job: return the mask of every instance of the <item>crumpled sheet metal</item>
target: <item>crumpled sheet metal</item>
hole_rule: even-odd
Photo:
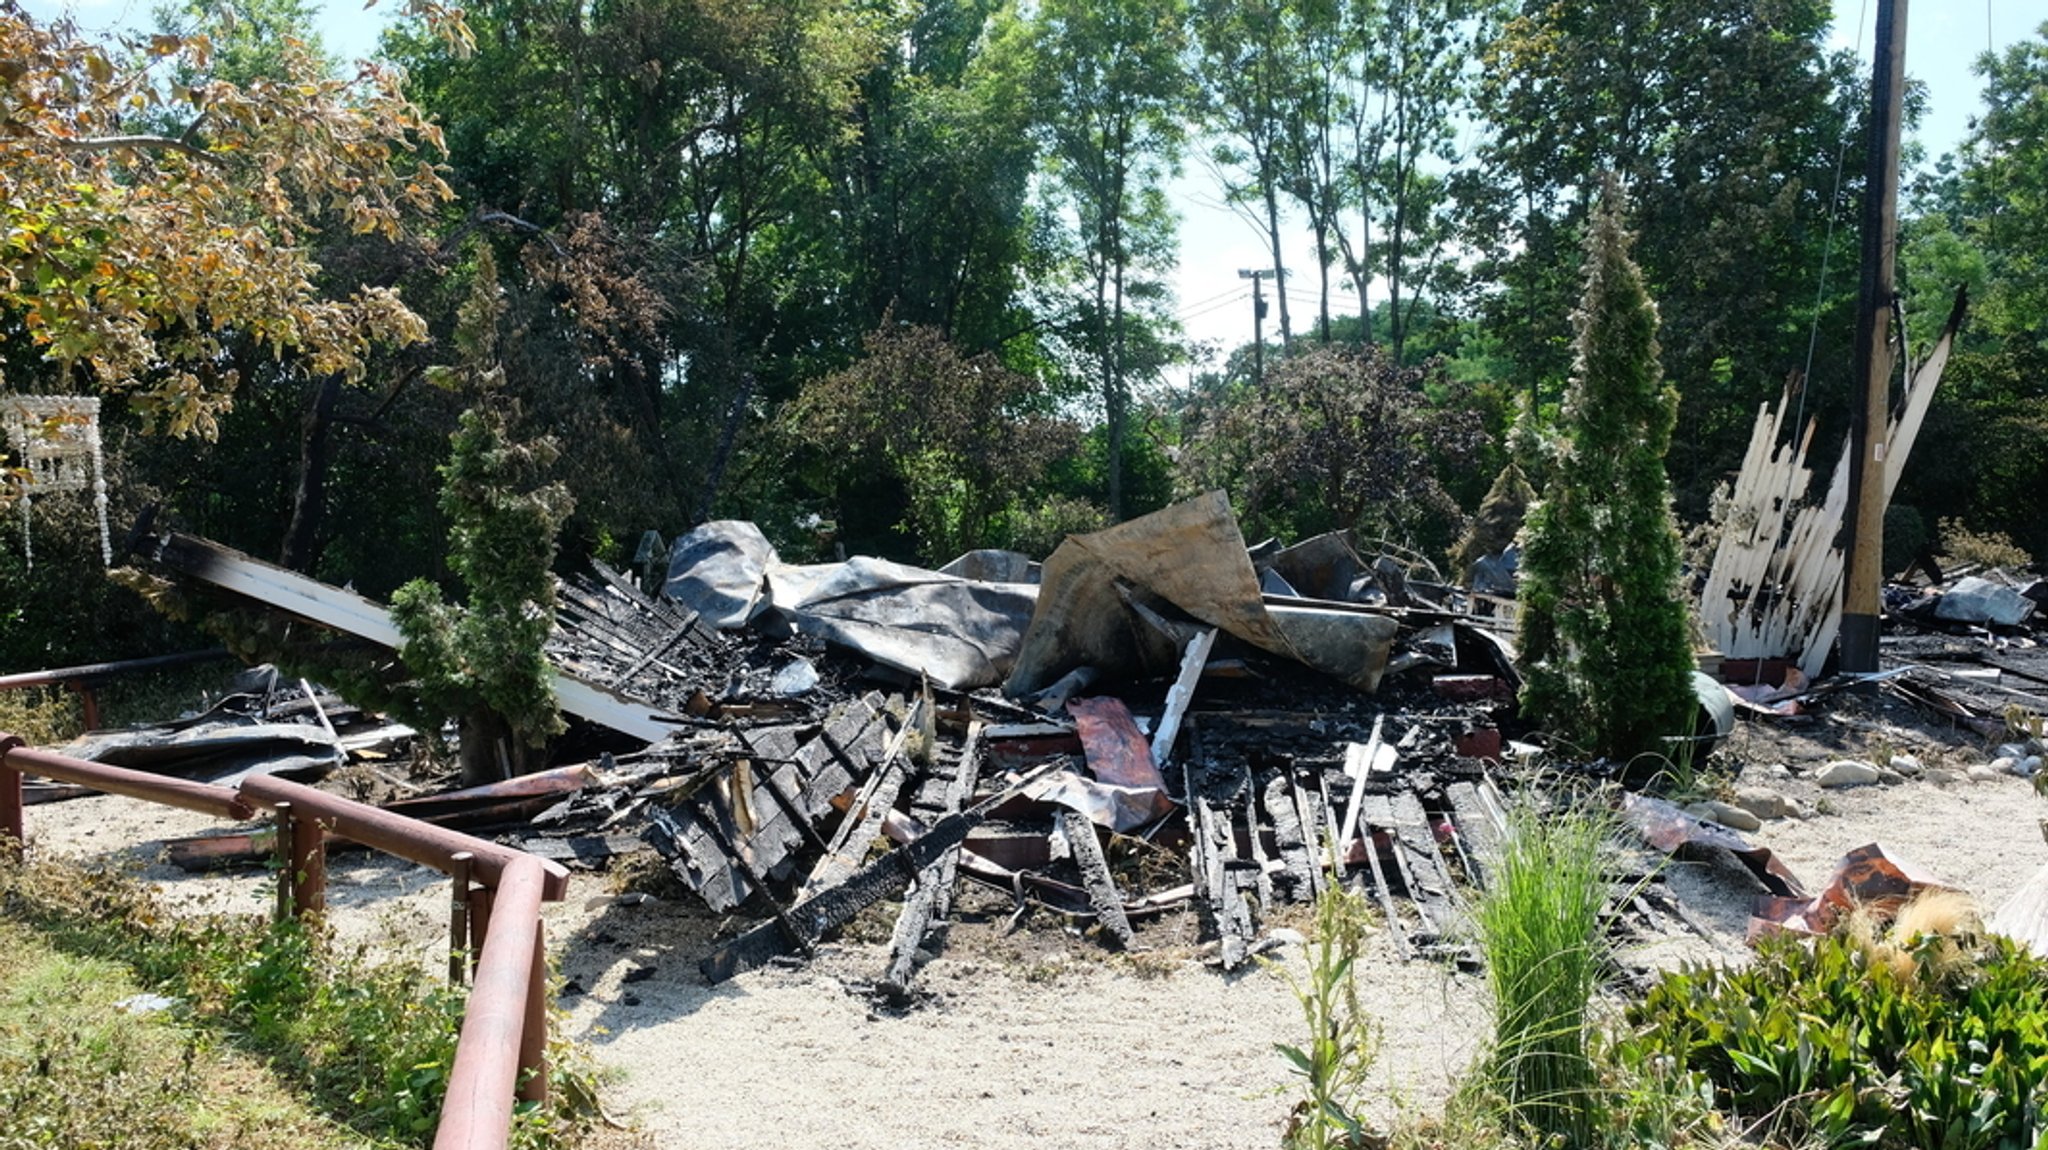
[[[752,522],[734,520],[705,522],[676,540],[670,551],[668,573],[662,589],[664,596],[697,613],[701,621],[714,628],[729,630],[745,626],[764,606],[762,583],[766,570],[780,562],[774,547]]]
[[[1108,697],[1075,699],[1068,702],[1093,780],[1084,778],[1072,771],[1058,771],[1027,793],[1034,798],[1076,811],[1097,824],[1123,833],[1148,824],[1171,810],[1174,804],[1165,792],[1165,780],[1151,760],[1150,747],[1122,700]]]
[[[1873,905],[1890,912],[1921,891],[1931,889],[1955,889],[1907,860],[1889,855],[1880,844],[1870,843],[1844,854],[1825,887],[1812,898],[1760,896],[1752,913],[1749,934],[1751,940],[1780,930],[1816,934],[1830,930],[1842,914],[1858,905]]]
[[[265,723],[234,719],[91,734],[55,750],[73,758],[231,786],[254,774],[271,774],[294,780],[316,779],[345,763],[345,755],[334,737],[321,727],[294,723]]]
[[[1195,618],[1261,648],[1337,676],[1367,692],[1375,689],[1399,625],[1394,620],[1337,604],[1305,600],[1290,602],[1284,616],[1269,608],[1227,497],[1217,490],[1099,532],[1069,537],[1044,564],[1036,609],[1005,689],[1012,697],[1033,694],[1076,665],[1092,665],[1117,674],[1142,675],[1170,672],[1173,666],[1148,664],[1125,593],[1141,604],[1146,596],[1169,603]]]
[[[941,687],[963,690],[998,684],[1010,669],[1035,606],[1036,588],[1026,584],[1001,584],[968,580],[880,559],[858,557],[839,564],[799,566],[777,565],[766,570],[769,603],[798,630],[853,649],[878,663],[912,674],[924,674]]]
[[[1682,849],[1706,847],[1723,849],[1734,855],[1776,896],[1791,900],[1802,899],[1805,891],[1795,876],[1769,849],[1751,844],[1738,833],[1689,814],[1672,803],[1643,794],[1632,793],[1625,796],[1622,806],[1623,819],[1653,847],[1668,854],[1678,854]]]
[[[1009,671],[1035,605],[1035,588],[1025,584],[979,582],[865,556],[837,564],[785,565],[754,523],[716,520],[698,527],[675,542],[663,594],[696,613],[705,624],[724,629],[740,629],[771,609],[797,631],[851,649],[880,664],[913,675],[923,674],[942,687],[962,690],[998,684]]]

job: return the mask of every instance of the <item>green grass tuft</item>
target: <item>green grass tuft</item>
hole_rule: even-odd
[[[1587,1144],[1599,1118],[1599,1073],[1589,1050],[1588,1010],[1605,958],[1599,918],[1608,892],[1601,859],[1610,829],[1604,812],[1581,810],[1543,812],[1524,802],[1510,812],[1508,833],[1489,886],[1478,902],[1475,918],[1492,990],[1495,1037],[1483,1074],[1485,1087],[1495,1093],[1513,1124],[1576,1147]]]

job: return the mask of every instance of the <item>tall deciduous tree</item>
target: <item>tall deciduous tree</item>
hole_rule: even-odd
[[[1289,0],[1199,0],[1192,12],[1201,81],[1196,91],[1203,124],[1219,140],[1211,155],[1220,168],[1237,176],[1224,189],[1230,203],[1255,205],[1269,248],[1283,350],[1292,344],[1292,327],[1280,203],[1289,168],[1291,126],[1300,123],[1303,88],[1313,78],[1301,53],[1298,5]]]
[[[871,319],[828,339],[844,295],[843,220],[835,220],[829,159],[854,131],[859,80],[874,68],[890,27],[878,8],[829,0],[630,0],[592,6],[541,0],[491,0],[468,14],[478,42],[475,62],[457,61],[429,40],[405,34],[392,43],[414,78],[420,101],[448,123],[453,182],[476,203],[535,239],[529,266],[558,259],[562,231],[609,237],[610,277],[633,279],[659,293],[657,326],[579,364],[581,388],[606,400],[606,415],[631,430],[636,455],[659,462],[661,484],[691,515],[704,513],[720,492],[740,433],[770,400],[785,398],[799,377],[848,352]],[[568,335],[580,312],[566,307],[544,321],[534,335]],[[523,365],[511,364],[515,388]]]
[[[1425,387],[1449,387],[1437,367],[1403,367],[1384,345],[1368,347],[1314,347],[1271,366],[1263,387],[1227,387],[1206,410],[1196,412],[1177,467],[1183,490],[1227,489],[1251,530],[1296,538],[1331,530],[1359,530],[1437,549],[1463,527],[1463,514],[1443,483],[1447,474],[1476,466],[1488,439],[1476,412],[1464,404],[1430,405]]]
[[[1103,401],[1107,439],[1107,493],[1112,518],[1124,515],[1123,457],[1130,416],[1132,385],[1161,366],[1155,309],[1166,293],[1155,275],[1171,265],[1174,254],[1173,218],[1161,184],[1177,159],[1184,135],[1188,85],[1182,62],[1186,26],[1181,0],[1046,0],[1038,6],[1037,70],[1050,163],[1049,186],[1077,233],[1080,267],[1089,295],[1076,325]]]
[[[1590,222],[1582,299],[1576,317],[1576,360],[1563,416],[1563,443],[1537,506],[1530,512],[1521,570],[1519,630],[1524,706],[1554,731],[1593,754],[1621,759],[1661,748],[1661,739],[1679,734],[1694,701],[1689,677],[1694,664],[1679,581],[1679,543],[1664,464],[1678,408],[1678,392],[1664,381],[1659,363],[1657,311],[1629,254],[1618,184],[1611,178]]]
[[[1900,263],[1909,323],[1922,340],[1946,318],[1948,297],[1960,283],[1971,290],[1971,317],[1943,379],[1943,391],[1903,479],[1899,502],[1922,509],[1930,521],[1939,514],[1961,518],[1978,531],[2003,531],[2036,557],[2048,555],[2048,458],[2039,447],[2048,437],[2048,24],[2033,38],[1980,58],[1976,68],[1985,79],[1984,112],[1957,155],[1947,160],[1919,195],[1916,216],[1904,222]]]
[[[372,346],[422,339],[424,325],[392,291],[376,286],[322,285],[311,243],[325,228],[399,238],[451,195],[430,161],[440,148],[441,134],[400,91],[395,71],[367,64],[350,80],[330,78],[319,55],[299,40],[280,39],[274,71],[239,83],[220,74],[206,36],[157,35],[133,58],[79,38],[68,24],[40,25],[10,4],[0,11],[0,308],[16,317],[29,346],[3,348],[10,370],[29,352],[83,376],[50,381],[59,390],[88,385],[126,400],[150,425],[175,435],[211,435],[239,380],[228,346],[239,337],[268,355],[301,355],[312,372],[359,376]]]
[[[1390,0],[1384,5],[1349,5],[1342,30],[1357,60],[1348,74],[1349,162],[1340,166],[1360,224],[1356,245],[1343,225],[1332,229],[1343,243],[1346,269],[1359,291],[1363,310],[1367,282],[1378,276],[1385,283],[1389,321],[1384,336],[1400,360],[1425,298],[1447,296],[1452,262],[1444,254],[1452,241],[1446,173],[1464,158],[1456,140],[1460,119],[1469,113],[1473,42],[1489,29],[1497,5],[1491,0]]]
[[[906,528],[925,563],[942,563],[967,550],[992,545],[991,527],[1042,474],[1052,458],[1071,448],[1076,437],[1073,425],[1033,410],[1041,389],[1036,379],[1007,368],[991,353],[964,355],[934,327],[899,324],[890,316],[866,339],[864,356],[849,367],[809,382],[788,414],[797,437],[831,445],[837,466],[845,471],[883,472],[905,487],[909,506]]]
[[[1754,407],[1806,364],[1807,321],[1813,314],[1830,216],[1853,219],[1852,205],[1832,203],[1837,158],[1860,105],[1852,61],[1825,48],[1830,9],[1825,0],[1606,0],[1559,5],[1530,0],[1485,48],[1479,106],[1487,128],[1477,178],[1465,181],[1468,232],[1481,251],[1477,275],[1500,286],[1484,300],[1489,328],[1512,354],[1518,383],[1554,394],[1570,363],[1571,252],[1582,235],[1595,192],[1588,174],[1611,169],[1636,190],[1637,259],[1665,314],[1665,367],[1686,386],[1672,468],[1690,503],[1698,505],[1742,446]],[[1818,394],[1843,394],[1847,384],[1846,335],[1824,345],[1814,362]],[[1846,331],[1853,276],[1832,278],[1825,332]],[[1839,230],[1835,267],[1846,266],[1850,228]]]

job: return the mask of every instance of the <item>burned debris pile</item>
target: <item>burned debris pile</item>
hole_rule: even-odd
[[[974,552],[936,572],[868,558],[813,565],[784,564],[753,524],[712,521],[676,542],[659,587],[604,566],[562,587],[556,632],[547,646],[559,699],[591,761],[438,795],[385,774],[390,807],[447,825],[496,830],[533,854],[584,867],[650,848],[685,889],[738,927],[700,963],[713,982],[776,959],[800,960],[831,932],[881,903],[898,903],[887,964],[874,982],[890,998],[912,995],[919,963],[943,943],[962,881],[989,891],[975,905],[1064,916],[1113,949],[1143,945],[1144,923],[1168,910],[1194,909],[1220,966],[1238,968],[1270,943],[1273,916],[1341,881],[1367,892],[1400,954],[1469,962],[1466,906],[1506,830],[1496,770],[1533,749],[1515,711],[1519,682],[1504,601],[1447,585],[1427,566],[1386,547],[1364,555],[1347,535],[1248,547],[1223,496],[1214,493],[1066,543],[1041,565],[1008,552]],[[1914,663],[1886,674],[1887,687],[1977,730],[2003,721],[2006,701],[2039,715],[2048,674],[2026,629],[2042,589],[1978,574],[1895,593],[1897,618],[1886,652]],[[158,557],[181,573],[388,648],[397,638],[380,605],[186,536],[166,537]],[[1843,679],[1814,684],[1791,649],[1774,658],[1702,658],[1702,744],[1727,734],[1734,713],[1790,721]],[[1642,798],[1631,818],[1654,853],[1700,844],[1729,846],[1782,898],[1768,860],[1702,813]],[[1697,930],[1646,862],[1618,881],[1613,920],[1654,931]],[[197,867],[257,853],[259,835],[180,844],[174,855]]]
[[[1241,966],[1265,944],[1270,915],[1346,876],[1366,885],[1405,954],[1457,956],[1464,945],[1460,906],[1500,832],[1501,800],[1487,771],[1512,730],[1516,678],[1503,621],[1473,615],[1432,570],[1388,555],[1362,556],[1346,536],[1248,548],[1224,497],[1214,493],[1064,544],[1042,566],[1015,554],[977,551],[936,572],[868,558],[818,565],[786,565],[750,523],[709,522],[676,543],[658,589],[607,567],[562,587],[556,632],[546,648],[573,741],[604,749],[589,762],[434,796],[386,790],[394,810],[504,834],[532,853],[586,866],[648,846],[707,908],[752,922],[702,961],[714,981],[782,955],[800,956],[853,916],[884,901],[900,903],[889,961],[876,984],[908,995],[919,963],[944,936],[959,881],[978,883],[1021,918],[1035,908],[1089,925],[1106,947],[1140,945],[1144,922],[1170,909],[1197,908],[1223,967]],[[388,648],[398,643],[381,605],[187,536],[166,536],[156,555],[172,571]],[[225,842],[186,850],[194,865],[211,865],[255,846]]]

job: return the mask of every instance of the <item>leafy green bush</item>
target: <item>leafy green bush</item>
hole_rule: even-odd
[[[294,921],[272,922],[249,916],[186,917],[167,913],[146,888],[121,874],[41,860],[25,865],[0,863],[0,917],[26,925],[57,950],[126,965],[141,985],[187,1002],[189,1022],[268,1062],[275,1073],[308,1092],[314,1107],[380,1145],[425,1146],[433,1135],[453,1058],[466,993],[430,978],[416,965],[372,961],[363,951],[337,952],[321,934]],[[554,1134],[574,1132],[577,1115],[526,1108],[514,1129],[523,1145],[551,1145]],[[551,1049],[552,1097],[561,1108],[593,1097],[576,1059]]]
[[[1619,1044],[1620,1057],[1644,1061],[1666,1059],[1711,1081],[1718,1105],[1789,1138],[1809,1137],[1828,1144],[1963,1150],[2048,1146],[2048,964],[2002,938],[1958,940],[1939,933],[1917,934],[1888,951],[1846,932],[1811,940],[1788,936],[1762,941],[1755,963],[1743,969],[1690,969],[1667,975],[1627,1017],[1634,1031]]]

